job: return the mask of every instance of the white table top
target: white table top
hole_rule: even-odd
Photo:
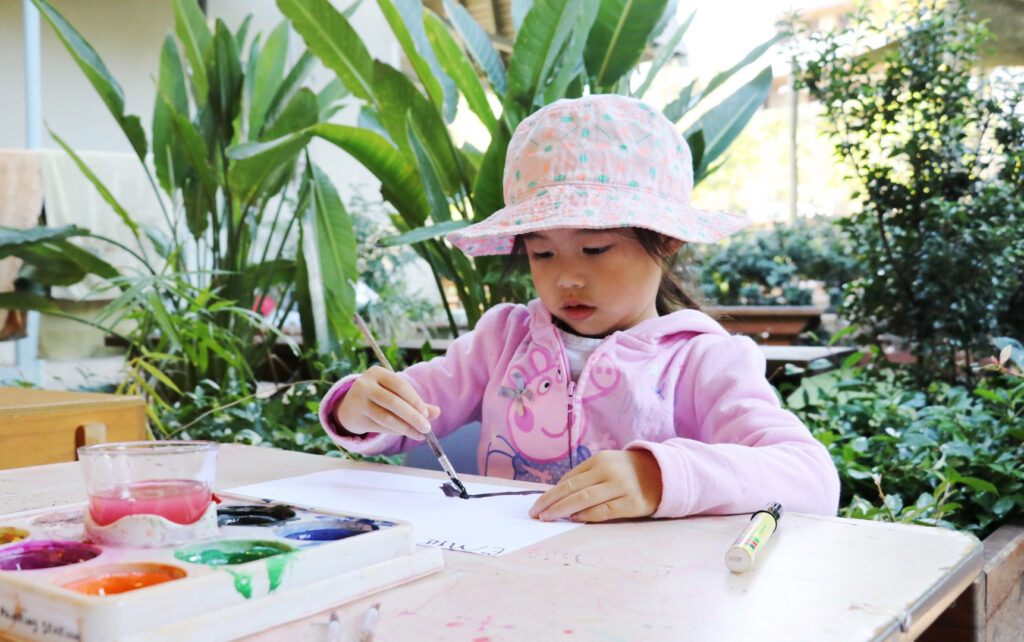
[[[750,572],[737,575],[727,571],[722,557],[749,517],[745,516],[706,517],[670,520],[641,520],[586,526],[497,558],[446,551],[444,569],[425,578],[366,597],[334,609],[342,623],[342,640],[356,640],[370,604],[381,603],[375,640],[739,640],[898,640],[915,638],[972,582],[983,566],[981,543],[972,536],[946,529],[788,514]],[[348,466],[377,467],[373,465],[270,449],[224,445],[218,463],[218,489]],[[18,469],[0,472],[0,514],[85,500],[77,463]],[[326,640],[328,612],[286,624],[247,638],[258,642]],[[443,476],[430,470],[387,468],[418,475]]]

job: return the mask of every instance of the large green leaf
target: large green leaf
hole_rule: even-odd
[[[762,105],[770,92],[772,80],[771,66],[767,66],[758,75],[720,103],[706,112],[694,126],[689,129],[688,134],[696,130],[702,131],[705,143],[704,155],[699,168],[695,167],[695,178],[703,174],[715,159],[722,154],[738,135]]]
[[[194,239],[198,239],[204,234],[210,221],[210,215],[215,212],[215,200],[206,189],[194,170],[191,170],[184,178],[181,189],[182,203],[185,212],[186,224]]]
[[[233,138],[233,124],[241,109],[243,77],[240,57],[234,38],[223,21],[217,19],[212,46],[207,50],[207,72],[210,85],[209,94],[209,105],[213,119],[222,135],[222,141],[227,145]]]
[[[544,103],[548,104],[564,97],[569,86],[575,78],[585,74],[585,64],[582,56],[591,30],[598,13],[600,5],[600,0],[580,0],[581,10],[577,16],[575,25],[569,39],[565,44],[563,52],[556,58],[556,65],[544,91]]]
[[[511,0],[510,12],[514,30],[517,34],[521,30],[523,21],[533,5],[533,0]]]
[[[54,286],[65,286],[80,282],[87,274],[95,274],[106,279],[116,278],[119,274],[118,270],[94,254],[75,245],[68,239],[60,239],[47,242],[24,246],[19,250],[18,255],[26,264],[33,266],[31,281],[38,284]]]
[[[239,27],[235,34],[236,45],[240,51],[244,49],[244,48],[249,28],[251,27],[253,16],[252,14],[248,14],[243,20],[242,24]]]
[[[76,236],[91,236],[89,230],[72,225],[53,228],[40,226],[23,230],[9,227],[0,226],[0,260],[9,256],[19,256],[19,251],[33,245],[49,242],[53,242]]]
[[[658,36],[662,34],[667,27],[676,17],[678,12],[678,0],[669,0],[658,23],[654,26],[649,35],[648,40],[649,46],[653,45]]]
[[[407,120],[407,128],[406,135],[413,153],[430,207],[431,216],[436,221],[450,221],[450,205],[440,181],[438,168],[435,163],[434,158],[424,147],[422,134],[410,111]]]
[[[695,105],[723,84],[737,72],[748,66],[759,58],[772,46],[782,38],[786,34],[780,33],[763,43],[757,46],[745,55],[743,59],[730,68],[715,75],[701,93],[693,105]]]
[[[388,246],[410,244],[416,243],[445,236],[449,233],[463,228],[471,224],[469,221],[444,221],[431,226],[420,227],[405,233],[396,236],[385,238],[379,242],[383,245]]]
[[[473,221],[478,222],[485,219],[495,211],[504,206],[503,187],[503,173],[506,154],[511,134],[503,118],[491,131],[491,141],[480,164],[473,186],[471,197],[473,205]]]
[[[124,94],[119,84],[110,74],[102,60],[88,42],[54,9],[44,0],[32,0],[78,65],[82,70],[127,137],[134,151],[141,160],[145,159],[147,151],[147,140],[138,117],[124,114]]]
[[[424,8],[419,0],[378,0],[378,4],[411,65],[431,100],[447,122],[451,122],[454,117],[457,104],[457,95],[454,83],[443,71],[432,48],[429,43],[423,22]]]
[[[602,0],[598,17],[591,30],[584,56],[591,81],[592,90],[596,93],[610,91],[623,76],[633,69],[648,44],[650,35],[664,13],[667,0]]]
[[[500,98],[504,98],[507,90],[507,77],[505,68],[498,53],[494,48],[487,34],[462,5],[448,0],[444,0],[445,11],[470,54],[486,77],[493,90]]]
[[[218,180],[216,172],[209,162],[209,150],[204,139],[194,124],[185,115],[178,112],[168,101],[167,97],[160,94],[157,100],[162,100],[167,108],[170,116],[171,132],[178,143],[191,169],[191,173],[198,179],[210,202],[215,201],[218,188]]]
[[[372,104],[376,103],[372,88],[373,62],[363,42],[345,17],[335,9],[328,0],[278,0],[278,7],[289,20],[292,26],[301,36],[310,50],[329,68],[336,72],[347,88],[356,96]]]
[[[256,140],[259,136],[269,107],[284,77],[284,68],[288,50],[289,28],[287,21],[283,21],[271,31],[257,59],[252,78],[252,94],[249,115],[249,140]]]
[[[299,315],[303,344],[307,347],[317,346],[316,327],[316,318],[313,309],[310,287],[310,275],[303,240],[300,233],[300,240],[298,244],[295,261],[296,265],[294,294]],[[301,201],[298,211],[304,211],[304,206]]]
[[[268,126],[264,131],[265,138],[269,141],[317,124],[319,120],[319,104],[316,95],[308,88],[304,87],[295,93],[287,105],[274,121],[268,122]]]
[[[233,160],[228,173],[228,183],[234,195],[247,206],[257,199],[266,195],[267,186],[273,184],[280,175],[282,169],[288,167],[313,137],[310,129],[295,132],[281,138],[265,142],[251,142],[233,146],[227,150],[228,157]]]
[[[407,115],[411,113],[416,120],[426,152],[430,157],[446,194],[455,195],[463,184],[458,158],[441,115],[433,104],[420,93],[405,74],[379,61],[374,62],[374,89],[379,101],[381,123],[387,131],[390,137],[410,160],[415,159],[406,134]]]
[[[319,252],[321,277],[328,325],[335,337],[351,336],[353,328],[352,320],[355,309],[355,293],[352,285],[359,277],[356,261],[358,250],[352,222],[339,196],[328,177],[314,164],[310,164],[311,178],[311,211],[315,225],[317,246]]]
[[[152,128],[153,152],[156,175],[163,189],[169,194],[182,183],[186,169],[186,159],[180,146],[174,144],[171,128],[171,113],[164,101],[158,98],[155,102]],[[189,113],[188,95],[186,91],[184,74],[175,40],[169,32],[164,40],[161,51],[159,75],[157,83],[159,93],[167,98],[177,111],[187,117]]]
[[[560,52],[572,34],[578,15],[585,5],[575,0],[538,0],[524,20],[521,30],[516,39],[508,70],[508,87],[504,103],[505,111],[504,116],[510,129],[514,129],[521,119],[532,112],[536,106],[536,99],[543,91],[547,80]]]
[[[72,159],[82,172],[97,190],[106,203],[111,207],[121,220],[129,229],[134,238],[139,242],[139,231],[138,226],[124,208],[113,195],[77,154],[56,134],[50,131],[52,137]]]
[[[56,304],[53,300],[45,296],[40,295],[27,292],[0,292],[0,309],[10,310],[37,311],[49,314],[64,315],[64,313]]]
[[[190,69],[189,77],[193,88],[192,96],[198,108],[207,104],[209,89],[205,62],[206,58],[206,53],[212,38],[205,16],[195,0],[172,0],[175,22],[175,32],[183,46]]]
[[[319,122],[319,106],[316,95],[308,88],[304,87],[295,94],[279,117],[265,129],[265,135],[268,140],[276,139],[286,135],[312,126]],[[285,188],[293,176],[297,160],[297,156],[282,164],[276,173],[276,177],[267,182],[261,195],[264,199],[278,193]]]
[[[424,18],[425,29],[431,46],[435,52],[443,69],[454,82],[465,98],[469,107],[489,131],[497,120],[488,102],[484,88],[475,70],[442,20],[434,12],[426,11]]]
[[[413,156],[405,135],[406,114],[411,110],[415,102],[428,102],[416,87],[410,78],[400,71],[376,59],[373,63],[373,88],[379,108],[373,111],[363,110],[374,116],[391,141],[411,161]]]
[[[278,87],[264,115],[264,129],[278,118],[282,109],[290,102],[292,98],[309,76],[315,66],[316,60],[312,53],[307,50],[302,55]],[[342,95],[348,92],[336,77],[327,85],[341,88]],[[250,129],[250,140],[254,134],[261,134]],[[327,86],[321,92],[328,91]],[[318,114],[320,113],[318,104]]]
[[[697,171],[704,167],[705,141],[702,130],[697,130],[690,133],[686,138],[688,146],[691,152],[692,167],[694,168],[694,184],[698,183],[706,174]]]
[[[642,98],[661,69],[674,53],[679,43],[695,17],[696,11],[695,9],[676,30],[668,41],[661,45],[652,63],[644,80],[632,95],[638,98]],[[670,4],[675,5],[674,1]],[[673,9],[670,5],[669,10]]]
[[[663,113],[669,121],[676,123],[686,114],[693,104],[693,93],[696,86],[696,80],[693,80],[686,86],[681,89],[678,96],[662,110]]]
[[[337,111],[343,107],[340,100],[351,93],[338,78],[334,77],[317,95],[320,113],[319,114],[319,121],[326,122]]]
[[[322,123],[312,128],[315,134],[345,150],[373,174],[382,183],[382,191],[410,227],[418,227],[425,221],[429,207],[419,175],[414,164],[410,162],[384,138],[375,132],[363,128]]]

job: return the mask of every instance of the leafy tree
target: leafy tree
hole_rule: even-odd
[[[916,357],[916,375],[922,380],[944,377],[948,382],[973,378],[969,365],[994,335],[1020,336],[1024,330],[1020,303],[1024,297],[1024,238],[1019,233],[1024,203],[1024,129],[1020,109],[1024,84],[990,82],[978,69],[979,51],[988,34],[958,3],[920,0],[903,4],[890,19],[877,19],[861,9],[844,30],[808,36],[812,52],[800,57],[799,80],[824,107],[836,154],[853,168],[852,180],[859,182],[861,211],[843,222],[862,270],[847,286],[841,313],[874,336],[886,332],[907,338]]]

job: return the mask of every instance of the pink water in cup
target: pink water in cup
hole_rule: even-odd
[[[214,481],[217,444],[203,441],[149,441],[112,443],[78,448],[88,495],[90,517],[97,526],[105,526],[130,515],[156,515],[180,525],[192,524],[201,518],[210,506]]]
[[[204,483],[191,480],[155,480],[132,483],[112,487],[89,497],[90,510],[94,521],[99,525],[108,525],[127,515],[138,514],[148,514],[159,515],[177,524],[190,524],[199,519],[207,509],[211,500],[211,488]]]

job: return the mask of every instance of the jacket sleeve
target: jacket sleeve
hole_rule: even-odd
[[[481,317],[473,331],[467,332],[451,343],[445,355],[409,367],[399,374],[407,380],[424,401],[442,408],[440,416],[431,421],[433,432],[439,437],[444,437],[463,425],[480,419],[483,394],[493,369],[508,349],[514,348],[525,334],[528,327],[528,312],[524,306],[501,304],[490,309]],[[335,410],[360,374],[351,374],[338,381],[323,398],[319,411],[321,423],[332,440],[345,450],[366,455],[384,454],[389,455],[408,451],[424,442],[394,435],[379,433],[351,434],[335,419]]]
[[[676,517],[699,514],[724,514],[754,512],[771,502],[780,502],[787,511],[835,516],[839,499],[838,473],[826,447],[816,440],[796,416],[781,407],[777,395],[765,377],[764,355],[748,337],[708,335],[695,337],[676,391],[675,418],[677,433],[688,435],[661,442],[634,441],[626,449],[644,448],[654,454],[662,471],[663,495],[655,517]]]

